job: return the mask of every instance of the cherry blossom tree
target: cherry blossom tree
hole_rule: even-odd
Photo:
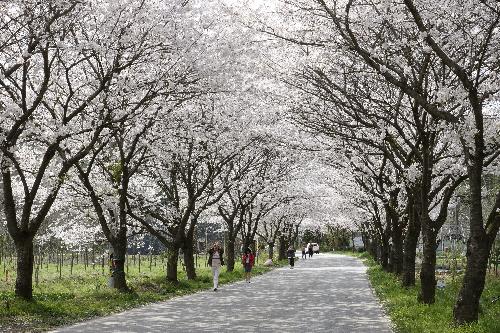
[[[97,106],[102,95],[104,96],[114,77],[132,65],[136,59],[132,56],[137,46],[128,40],[126,35],[110,33],[106,25],[99,25],[94,21],[101,12],[101,2],[91,3],[49,1],[45,2],[27,1],[2,3],[6,15],[2,16],[0,86],[1,100],[0,104],[5,116],[2,125],[2,170],[4,210],[9,232],[15,243],[18,258],[16,288],[16,295],[28,299],[32,299],[33,240],[53,204],[70,168],[87,154],[100,137],[100,133],[110,121],[109,115]],[[107,45],[98,45],[104,39]]]
[[[226,189],[227,183],[220,182],[220,178],[227,180],[232,161],[242,148],[238,144],[239,135],[230,130],[234,122],[212,98],[206,98],[189,104],[170,114],[162,122],[158,122],[150,136],[154,138],[150,147],[155,158],[146,164],[141,172],[142,177],[137,180],[134,194],[129,202],[129,214],[149,232],[159,239],[168,248],[167,279],[177,282],[177,261],[180,249],[183,248],[190,279],[197,277],[194,269],[193,248],[195,227],[201,214],[219,201]]]
[[[498,93],[497,66],[495,51],[498,16],[497,4],[489,1],[453,2],[445,6],[418,1],[368,3],[360,1],[291,1],[306,18],[299,37],[293,36],[288,39],[304,46],[317,46],[325,50],[336,50],[354,55],[359,63],[366,65],[389,84],[399,89],[415,104],[457,137],[464,153],[464,164],[467,168],[470,187],[471,207],[471,234],[467,256],[468,264],[463,287],[458,298],[454,313],[455,322],[461,323],[477,320],[479,298],[483,288],[487,257],[498,228],[495,218],[484,220],[482,216],[481,180],[484,167],[492,163],[498,157],[498,146],[495,139],[488,137],[490,123],[484,121],[485,106],[489,105]],[[424,216],[422,227],[430,249],[434,231],[428,218]],[[433,259],[430,253],[430,265],[423,270],[427,286],[435,285],[431,269]],[[428,294],[424,291],[423,300],[433,302],[432,286]],[[429,88],[423,89],[419,81],[431,86],[434,91],[433,95],[428,95]],[[429,178],[424,175],[424,185],[428,188]],[[423,204],[428,206],[429,198],[424,198]],[[420,75],[425,67],[432,69]],[[491,216],[495,216],[496,207],[493,207]],[[430,161],[426,157],[424,167]],[[458,11],[467,15],[456,15]]]

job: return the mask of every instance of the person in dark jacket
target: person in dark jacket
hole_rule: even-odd
[[[244,253],[242,257],[242,263],[244,268],[246,281],[250,284],[251,272],[252,268],[254,264],[255,258],[255,257],[250,248],[247,248]]]
[[[291,269],[295,268],[294,267],[295,251],[295,250],[292,245],[290,245],[287,251],[287,256],[289,260],[290,268]]]
[[[308,250],[309,258],[310,258],[312,257],[314,252],[313,250],[313,246],[311,243],[308,248]]]
[[[220,246],[219,242],[215,242],[208,252],[209,257],[208,260],[208,264],[211,268],[212,270],[214,291],[217,291],[218,287],[218,280],[221,266],[224,265],[223,255],[224,251],[223,250]]]

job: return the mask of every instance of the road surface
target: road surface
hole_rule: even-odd
[[[366,268],[358,259],[336,254],[315,254],[312,259],[297,260],[294,269],[280,268],[252,279],[251,283],[239,282],[228,285],[222,285],[217,292],[210,290],[176,298],[163,302],[145,306],[114,315],[89,321],[73,326],[61,328],[54,332],[84,332],[88,333],[127,332],[147,333],[152,332],[204,332],[244,332],[317,333],[321,332],[340,333],[366,332],[391,333],[390,322],[370,287],[366,274]]]

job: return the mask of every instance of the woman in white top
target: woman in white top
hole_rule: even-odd
[[[217,291],[218,287],[218,280],[221,266],[224,265],[223,256],[223,250],[220,246],[218,242],[215,242],[212,247],[208,252],[209,256],[208,261],[209,266],[212,268],[214,291]]]

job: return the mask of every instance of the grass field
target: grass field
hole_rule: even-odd
[[[461,283],[461,276],[441,276],[446,282],[446,287],[436,292],[436,303],[432,305],[425,305],[417,302],[417,296],[419,289],[419,280],[416,287],[404,289],[395,275],[383,271],[379,265],[367,254],[349,253],[348,254],[362,258],[368,267],[368,273],[372,286],[383,304],[395,327],[397,333],[496,333],[500,332],[500,285],[500,278],[488,274],[486,286],[481,299],[481,311],[479,321],[469,326],[454,327],[452,323],[452,311]]]
[[[93,270],[92,265],[85,269],[83,265],[74,265],[72,275],[69,274],[69,267],[63,266],[61,277],[56,264],[44,265],[39,274],[39,283],[34,288],[34,302],[25,302],[14,297],[14,291],[15,276],[10,276],[6,281],[5,276],[0,283],[0,332],[41,332],[55,327],[72,323],[129,309],[143,304],[165,300],[175,296],[187,294],[202,290],[212,288],[211,271],[205,264],[204,258],[199,258],[196,280],[187,280],[185,273],[181,265],[179,265],[179,284],[174,284],[166,281],[164,265],[158,259],[156,266],[152,265],[149,270],[149,261],[145,261],[140,273],[137,265],[129,265],[127,280],[132,290],[130,293],[120,293],[107,287],[109,275],[107,269],[103,271],[101,266],[96,265]],[[237,263],[234,272],[226,272],[223,267],[220,277],[220,284],[236,281],[244,278],[243,270],[240,263]],[[261,274],[271,269],[258,263],[253,270],[254,274]],[[279,265],[286,264],[282,261]]]

